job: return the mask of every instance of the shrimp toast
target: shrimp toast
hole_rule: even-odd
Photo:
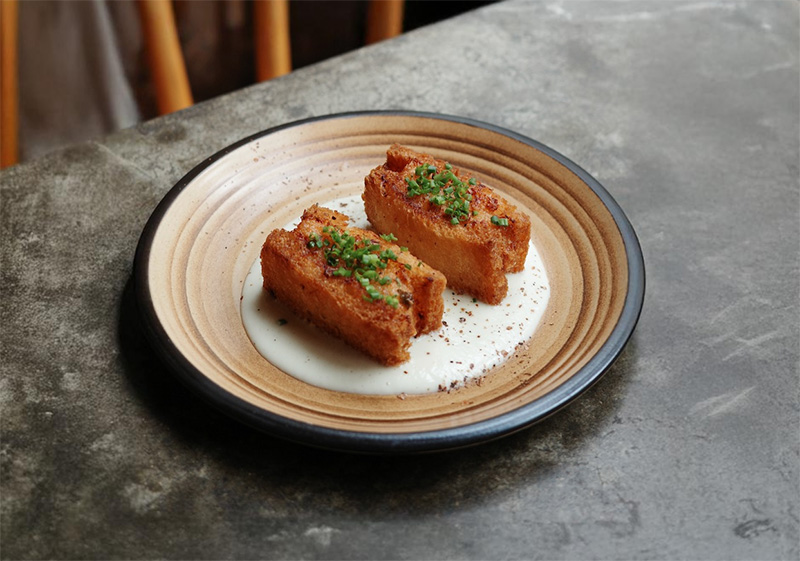
[[[524,268],[530,237],[530,219],[487,186],[440,159],[394,144],[388,149],[386,162],[372,170],[366,178],[363,198],[368,219],[378,232],[391,232],[418,257],[445,275],[448,287],[457,292],[466,293],[490,304],[499,304],[508,292],[506,273],[519,272]]]
[[[292,232],[277,228],[268,235],[261,251],[263,286],[295,312],[317,326],[386,365],[396,365],[409,359],[409,349],[412,337],[438,329],[441,325],[444,306],[442,294],[447,283],[443,275],[421,261],[406,249],[390,242],[394,237],[348,226],[349,218],[341,213],[315,205],[305,211],[298,226]]]

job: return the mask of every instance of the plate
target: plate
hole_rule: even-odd
[[[414,112],[387,111],[347,113],[312,118],[272,128],[241,140],[200,163],[169,191],[146,224],[133,262],[136,296],[146,334],[156,352],[185,384],[222,411],[269,434],[314,446],[367,453],[422,452],[462,447],[495,439],[525,428],[563,408],[599,379],[620,353],[633,332],[644,301],[644,262],[636,234],[618,204],[596,180],[567,158],[536,141],[500,127],[460,117]],[[552,290],[543,318],[530,340],[479,383],[455,390],[408,396],[351,394],[314,387],[280,370],[257,352],[243,327],[239,305],[244,281],[268,233],[296,218],[307,206],[360,192],[365,174],[384,161],[386,148],[396,142],[447,160],[493,187],[531,216],[533,241],[542,258]]]

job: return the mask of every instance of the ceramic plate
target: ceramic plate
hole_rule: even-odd
[[[157,352],[184,382],[221,410],[246,423],[274,435],[315,446],[362,452],[420,452],[460,447],[498,438],[529,426],[562,408],[594,383],[611,365],[633,333],[644,299],[644,268],[641,250],[632,227],[615,201],[594,178],[563,156],[533,140],[499,127],[458,117],[406,112],[361,112],[314,118],[280,126],[246,138],[203,161],[176,184],[155,210],[143,232],[135,259],[136,296],[148,337]],[[297,218],[307,206],[359,193],[369,170],[385,161],[385,150],[395,142],[432,154],[463,168],[497,190],[532,218],[532,239],[543,261],[550,284],[550,296],[545,313],[530,339],[478,384],[455,390],[408,396],[356,394],[334,391],[307,384],[277,368],[256,351],[243,326],[240,308],[243,284],[268,232]]]

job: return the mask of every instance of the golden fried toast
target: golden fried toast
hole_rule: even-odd
[[[524,268],[530,237],[530,219],[485,185],[440,159],[394,144],[388,149],[386,162],[372,170],[365,180],[365,189],[362,196],[369,221],[378,232],[391,232],[415,255],[445,275],[448,286],[457,292],[466,293],[490,304],[497,304],[507,295],[508,285],[505,273],[520,272]]]
[[[315,205],[305,211],[298,226],[292,231],[277,229],[268,235],[261,251],[261,258],[264,287],[300,315],[322,329],[342,339],[385,365],[396,365],[409,359],[410,338],[438,329],[441,325],[444,306],[442,296],[446,283],[445,276],[419,260],[406,249],[392,243],[393,237],[347,226],[349,219],[345,214]]]

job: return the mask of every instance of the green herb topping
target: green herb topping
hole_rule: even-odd
[[[491,223],[494,225],[503,227],[507,227],[509,224],[508,218],[500,218],[495,215],[494,214],[491,218]]]
[[[426,195],[429,201],[435,205],[444,207],[444,214],[450,217],[451,224],[456,225],[467,221],[470,217],[478,214],[478,210],[470,210],[470,203],[473,198],[470,187],[476,185],[477,181],[474,177],[468,179],[466,183],[462,181],[453,173],[451,164],[446,163],[443,171],[439,172],[433,164],[424,164],[415,168],[414,176],[405,178],[407,186],[407,196],[412,197],[420,195]],[[498,226],[508,226],[508,220],[492,217],[491,224]]]
[[[349,277],[354,277],[366,292],[364,299],[372,302],[383,301],[393,308],[398,308],[399,300],[396,296],[382,294],[374,284],[382,286],[390,283],[393,279],[380,273],[388,266],[388,260],[396,261],[398,256],[390,249],[381,250],[381,246],[373,241],[355,237],[334,227],[326,226],[321,230],[328,235],[324,237],[315,233],[310,235],[307,246],[312,249],[322,249],[327,264],[331,267],[337,267],[332,271],[332,276]],[[387,241],[393,241],[397,239],[391,234],[380,236]]]
[[[431,164],[424,164],[416,167],[414,177],[405,177],[407,188],[407,196],[412,197],[426,194],[429,201],[438,206],[444,206],[444,214],[450,217],[451,224],[456,225],[468,219],[472,215],[469,207],[472,196],[468,188],[478,182],[473,177],[466,183],[462,182],[452,171],[452,166],[448,163],[443,171],[437,173],[437,168]]]

